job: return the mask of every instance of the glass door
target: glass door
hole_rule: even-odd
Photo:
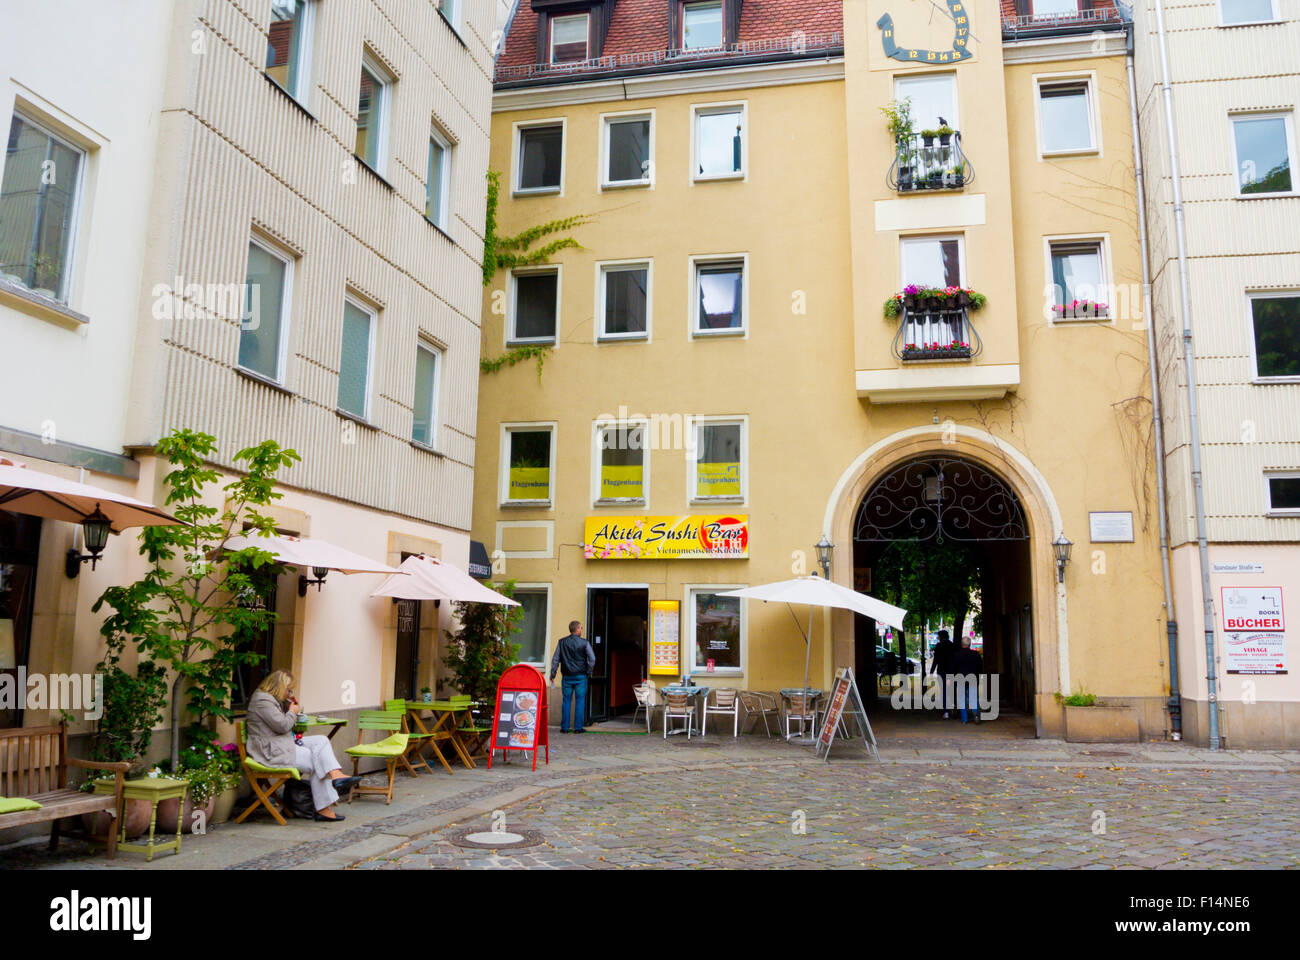
[[[26,689],[18,687],[18,670],[28,663],[41,519],[0,510],[0,676],[7,676],[17,695],[17,701],[13,707],[0,706],[0,728],[17,727],[22,725]]]

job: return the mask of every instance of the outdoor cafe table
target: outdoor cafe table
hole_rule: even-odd
[[[313,727],[330,726],[333,727],[326,736],[332,740],[339,730],[349,722],[344,718],[339,718],[302,714],[292,730],[297,733],[303,733]]]
[[[469,710],[449,701],[438,701],[424,702],[407,700],[406,706],[419,733],[429,734],[427,741],[446,770],[451,773],[452,769],[438,745],[442,741],[449,742],[466,768],[473,769],[477,766],[467,751],[457,729],[457,716],[465,713]],[[426,726],[421,714],[426,711],[436,714],[436,719],[431,726]]]
[[[704,707],[707,701],[711,688],[703,686],[684,686],[680,684],[670,684],[660,689],[660,693],[665,695],[670,693],[675,695],[682,694],[696,701],[696,706],[701,715],[702,722]],[[684,732],[682,729],[668,731],[668,735],[676,735]]]

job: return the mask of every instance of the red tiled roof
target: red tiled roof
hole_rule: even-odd
[[[842,28],[842,9],[840,0],[743,0],[737,42],[787,39],[798,30],[809,35],[839,32]],[[669,0],[615,0],[603,51],[606,57],[665,50],[669,48]],[[528,0],[520,1],[497,63],[498,67],[531,65],[536,62],[538,18]]]

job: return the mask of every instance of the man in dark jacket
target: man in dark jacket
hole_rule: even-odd
[[[591,645],[582,637],[582,624],[576,620],[569,623],[570,634],[558,642],[551,664],[550,681],[554,682],[557,671],[563,670],[562,695],[561,733],[569,733],[570,711],[571,701],[576,701],[573,719],[573,733],[584,733],[585,707],[588,675],[595,665],[595,656]]]
[[[951,706],[947,685],[947,678],[950,673],[954,656],[956,651],[954,645],[949,638],[949,632],[941,629],[938,633],[938,640],[932,652],[932,667],[930,672],[938,676],[942,691],[943,719],[949,719]]]
[[[956,697],[962,723],[968,722],[968,710],[975,723],[980,720],[980,707],[978,699],[978,686],[979,678],[983,671],[982,657],[978,652],[970,648],[971,641],[969,637],[962,637],[961,647],[954,656],[951,669],[956,681]]]

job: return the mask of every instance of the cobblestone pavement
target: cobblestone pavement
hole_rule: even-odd
[[[1115,766],[1126,760],[1076,752],[1066,762],[1019,763],[1013,748],[996,760],[969,764],[764,761],[716,764],[706,768],[606,773],[595,782],[553,788],[504,809],[505,829],[539,830],[545,844],[515,851],[463,849],[446,840],[467,830],[490,830],[488,816],[463,821],[356,864],[355,869],[576,867],[728,867],[1115,868],[1298,867],[1300,850],[1293,841],[1300,824],[1300,772],[1296,768],[1256,769],[1154,765],[1133,751],[1105,751],[1144,762],[1135,767]]]
[[[0,846],[0,869],[279,869],[297,867],[370,869],[538,867],[1072,867],[1294,867],[1300,864],[1300,752],[1209,752],[1184,744],[1083,745],[1006,737],[940,724],[883,733],[880,764],[846,743],[828,764],[814,759],[810,749],[759,736],[683,738],[554,734],[550,764],[533,771],[517,757],[509,765],[400,780],[393,806],[365,799],[347,809],[348,822],[339,826],[297,821],[283,828],[268,821],[218,825],[204,838],[187,838],[182,853],[145,864],[142,857],[121,855],[111,863],[73,840],[51,855],[40,838]],[[543,844],[512,851],[458,847],[446,838],[490,829],[495,810],[504,811],[506,829],[536,830]]]

